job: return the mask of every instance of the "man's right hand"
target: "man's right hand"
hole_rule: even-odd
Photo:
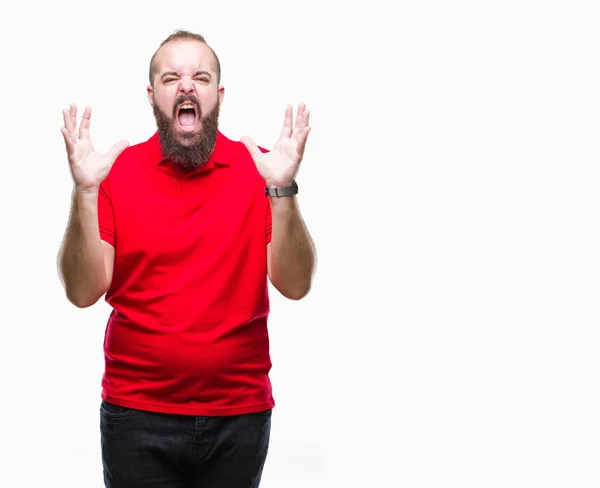
[[[127,141],[121,141],[116,144],[104,155],[95,152],[90,139],[89,129],[91,113],[91,108],[86,106],[80,125],[79,131],[76,130],[76,122],[77,108],[75,104],[71,104],[70,110],[63,110],[64,126],[61,130],[64,138],[71,171],[77,191],[92,192],[98,191],[100,184],[108,175],[113,164],[122,151],[130,145]]]

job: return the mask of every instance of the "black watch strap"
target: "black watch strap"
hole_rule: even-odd
[[[295,180],[294,180],[291,186],[285,187],[277,187],[273,188],[267,187],[265,189],[265,194],[269,196],[274,196],[279,197],[296,195],[298,192],[298,186]]]

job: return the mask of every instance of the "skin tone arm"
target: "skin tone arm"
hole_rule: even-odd
[[[270,281],[281,294],[290,299],[298,300],[306,296],[310,290],[316,267],[316,249],[300,213],[296,196],[269,197],[272,211],[272,236],[271,243],[267,245],[267,268]],[[307,138],[310,131],[309,123],[309,112],[304,104],[300,104],[294,127],[292,107],[287,106],[282,132],[273,150],[263,154],[250,137],[244,137],[240,140],[248,149],[261,175],[268,186],[277,187],[290,186],[295,178],[302,160]]]
[[[308,231],[301,217],[295,197],[283,197],[271,202],[272,212],[272,240],[267,246],[267,264],[269,278],[277,290],[289,299],[298,300],[304,297],[310,290],[316,266],[316,250]],[[270,197],[271,201],[277,197]]]
[[[98,221],[98,193],[101,182],[107,177],[114,162],[118,156],[129,144],[125,141],[120,141],[105,155],[98,154],[94,150],[90,140],[89,130],[91,110],[88,106],[83,115],[79,130],[76,130],[77,107],[71,104],[70,110],[63,110],[64,128],[61,129],[65,142],[68,159],[74,183],[71,212],[69,221],[62,244],[59,250],[57,260],[59,275],[69,301],[78,307],[83,308],[93,305],[108,290],[112,277],[115,250],[111,245],[101,240]]]

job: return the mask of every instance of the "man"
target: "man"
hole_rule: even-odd
[[[69,300],[78,307],[90,307],[103,296],[112,307],[105,335],[105,372],[102,379],[101,434],[104,477],[106,487],[213,487],[242,488],[258,487],[268,448],[271,410],[274,406],[268,374],[271,367],[267,326],[269,307],[267,277],[280,294],[297,301],[309,292],[315,269],[315,249],[298,210],[296,178],[309,131],[309,112],[302,103],[293,122],[292,106],[287,106],[281,136],[271,151],[260,150],[248,136],[235,143],[218,131],[219,109],[224,97],[218,57],[200,35],[178,30],[161,44],[151,60],[148,95],[157,123],[157,132],[147,141],[130,147],[126,141],[118,142],[105,156],[94,151],[89,132],[91,109],[87,106],[77,131],[77,107],[65,110],[63,134],[74,183],[70,221],[59,254],[59,272]]]

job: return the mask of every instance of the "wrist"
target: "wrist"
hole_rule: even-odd
[[[298,204],[296,196],[289,196],[284,198],[280,197],[269,197],[269,202],[273,218],[277,219],[282,218],[286,219],[286,216],[290,216],[298,212]]]
[[[97,186],[80,186],[76,184],[75,184],[73,188],[73,194],[80,195],[98,195],[99,191],[99,185]]]
[[[297,170],[292,171],[290,169],[280,172],[278,171],[275,175],[267,174],[264,175],[264,179],[267,187],[273,188],[278,187],[287,187],[292,185],[295,180],[295,177],[297,173]]]
[[[269,188],[277,188],[288,187],[292,185],[294,181],[293,179],[289,180],[285,179],[287,180],[279,181],[276,183],[272,181],[266,181],[266,186]]]
[[[91,188],[82,188],[74,186],[72,193],[72,198],[79,201],[84,202],[97,202],[99,195],[99,187]]]
[[[276,197],[274,198],[295,196],[298,192],[298,186],[295,180],[292,180],[288,185],[282,186],[277,185],[277,186],[270,185],[267,183],[265,190],[265,194],[270,197]]]

